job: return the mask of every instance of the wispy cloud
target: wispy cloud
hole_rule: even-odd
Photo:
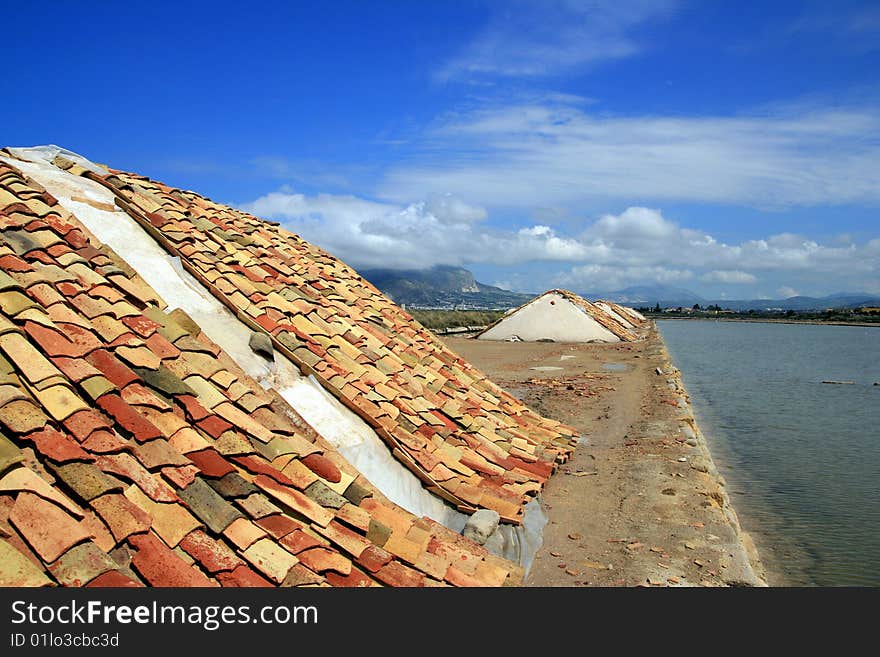
[[[446,191],[489,207],[551,207],[584,205],[597,200],[617,199],[625,203],[675,200],[749,205],[761,208],[873,202],[880,200],[880,113],[875,105],[790,107],[739,116],[666,117],[646,116],[607,116],[563,103],[532,103],[477,110],[448,116],[425,135],[421,150],[407,165],[389,169],[378,189],[378,195],[398,201]]]
[[[631,56],[641,51],[644,45],[633,32],[647,21],[669,14],[677,3],[672,0],[633,0],[625,2],[610,0],[515,0],[491,5],[488,26],[456,56],[441,67],[436,76],[441,80],[478,78],[485,75],[534,77],[553,75],[605,61]]]

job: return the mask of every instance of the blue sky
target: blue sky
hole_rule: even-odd
[[[16,146],[55,143],[97,161],[144,174],[274,218],[358,268],[464,265],[481,281],[531,293],[558,286],[588,293],[657,282],[693,290],[710,298],[780,297],[851,290],[880,294],[880,6],[876,2],[566,1],[329,2],[35,3],[1,1],[7,59],[1,142]]]

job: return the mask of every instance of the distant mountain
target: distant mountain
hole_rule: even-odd
[[[588,299],[605,299],[629,306],[653,306],[658,303],[663,307],[693,306],[696,302],[702,305],[710,303],[704,298],[686,289],[657,284],[654,285],[637,285],[614,291],[584,291],[578,293]]]
[[[880,299],[874,296],[866,294],[838,293],[838,294],[820,297],[797,296],[779,300],[766,299],[750,300],[721,300],[709,302],[728,309],[740,311],[749,310],[762,310],[775,309],[801,311],[819,311],[831,308],[856,308],[862,306],[880,306]]]
[[[433,308],[506,308],[518,306],[531,299],[534,295],[512,292],[478,282],[469,270],[459,267],[439,265],[425,270],[403,270],[381,269],[364,270],[359,273],[398,304],[403,304],[414,307]]]
[[[710,305],[717,305],[723,308],[737,311],[778,309],[800,311],[819,311],[831,308],[855,308],[861,306],[880,306],[880,300],[876,296],[865,293],[838,293],[821,297],[796,296],[784,299],[754,299],[748,300],[706,299],[688,290],[660,285],[652,286],[635,286],[612,292],[586,293],[586,298],[606,298],[627,305],[641,307],[652,307],[659,303],[660,307],[691,307],[697,303],[704,307]]]
[[[461,267],[439,265],[425,270],[372,269],[359,272],[368,280],[397,303],[421,308],[504,309],[519,306],[537,296],[513,292],[478,282],[470,271]],[[865,305],[880,306],[880,298],[866,293],[840,292],[823,297],[797,296],[779,300],[769,299],[736,300],[720,299],[707,299],[687,289],[659,284],[633,286],[613,291],[589,290],[575,290],[589,300],[608,299],[631,307],[653,307],[658,303],[663,308],[717,305],[723,308],[740,311],[776,309],[802,311],[824,310],[828,308],[853,308]]]

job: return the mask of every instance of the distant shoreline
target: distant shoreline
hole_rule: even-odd
[[[672,317],[653,315],[649,315],[649,319],[658,320],[687,321],[715,321],[728,322],[761,323],[800,324],[867,327],[880,328],[880,322],[833,321],[825,321],[813,319],[806,319],[800,320],[788,318],[783,319],[767,318],[733,318],[711,317]]]

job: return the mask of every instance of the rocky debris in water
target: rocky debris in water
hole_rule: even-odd
[[[500,515],[496,511],[485,509],[480,509],[470,516],[462,532],[465,537],[481,545],[485,545],[490,536],[497,530],[500,522]]]
[[[270,338],[267,334],[260,332],[252,332],[249,341],[249,346],[254,352],[263,356],[270,360],[274,360],[274,349]]]
[[[820,383],[826,384],[843,385],[855,385],[855,381],[846,381],[828,380],[824,380]],[[875,385],[877,385],[876,382]]]

